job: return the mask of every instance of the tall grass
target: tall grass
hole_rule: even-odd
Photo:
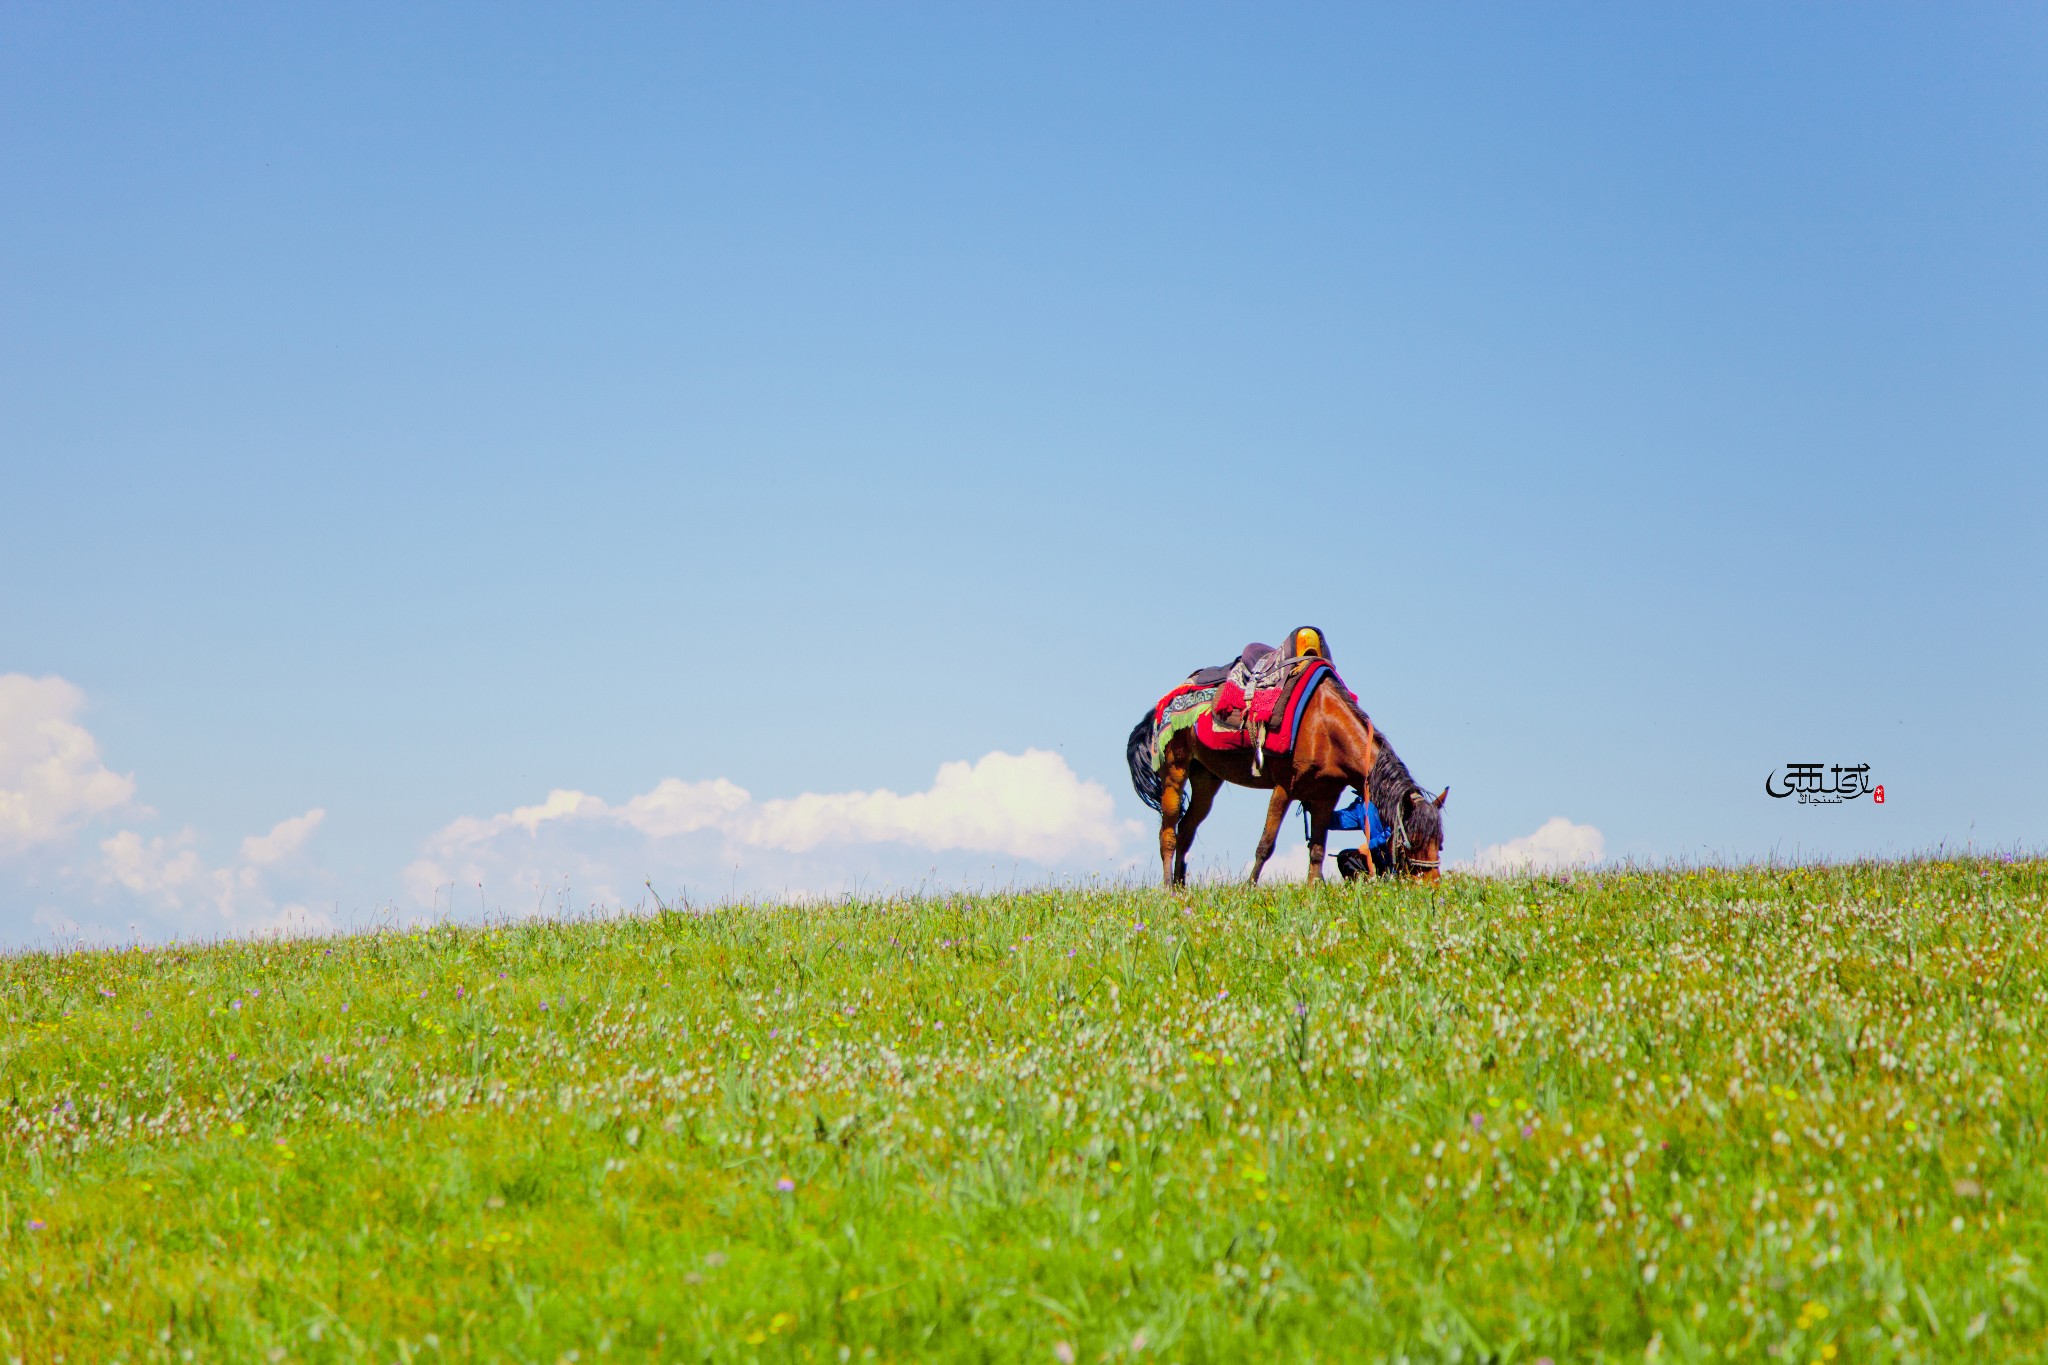
[[[1803,869],[1641,873],[1384,888],[1061,892],[364,935],[356,938],[27,956],[0,961],[0,1357],[24,1360],[852,1360],[2025,1360],[2048,1354],[2048,1313],[2032,1268],[2044,1251],[2048,1030],[2042,863],[1954,861]]]

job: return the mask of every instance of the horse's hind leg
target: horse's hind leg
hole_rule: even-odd
[[[1184,885],[1186,881],[1188,854],[1197,830],[1209,813],[1222,780],[1205,768],[1197,767],[1190,772],[1190,794],[1178,825],[1176,854],[1171,879],[1171,885]]]
[[[1275,785],[1270,800],[1264,829],[1256,849],[1250,876],[1251,883],[1255,885],[1265,864],[1271,856],[1276,845],[1280,827],[1291,801],[1290,789],[1285,783]]]
[[[1163,879],[1166,886],[1171,887],[1176,884],[1176,869],[1178,853],[1177,831],[1183,806],[1184,790],[1188,775],[1186,766],[1174,762],[1170,757],[1161,773],[1163,784],[1160,806],[1161,822],[1159,840]]]

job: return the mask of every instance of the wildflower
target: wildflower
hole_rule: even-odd
[[[1071,1344],[1065,1340],[1059,1340],[1053,1344],[1053,1353],[1056,1360],[1062,1365],[1072,1365],[1076,1359],[1075,1351]]]
[[[465,990],[463,986],[458,985],[458,986],[455,992],[455,997],[457,1000],[464,998]]]
[[[242,1001],[238,999],[233,1001],[232,1001],[230,1006],[231,1010],[238,1011],[242,1008]]]
[[[1484,1115],[1475,1111],[1470,1116],[1470,1122],[1473,1129],[1477,1131],[1483,1128],[1484,1122]]]
[[[30,1219],[27,1224],[28,1230],[32,1232],[43,1230],[45,1226],[44,1221],[37,1219]]]
[[[792,1193],[796,1187],[793,1179],[785,1175],[779,1178],[775,1184],[776,1191],[783,1193]]]

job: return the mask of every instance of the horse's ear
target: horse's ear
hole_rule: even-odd
[[[1448,787],[1445,787],[1437,796],[1434,803],[1440,811],[1443,807],[1448,795]]]

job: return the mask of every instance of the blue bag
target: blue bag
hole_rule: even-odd
[[[1359,796],[1350,805],[1334,812],[1330,828],[1334,831],[1361,831],[1367,833],[1366,848],[1383,848],[1390,842],[1391,833],[1373,804]],[[1303,813],[1306,830],[1308,817],[1305,808]]]

